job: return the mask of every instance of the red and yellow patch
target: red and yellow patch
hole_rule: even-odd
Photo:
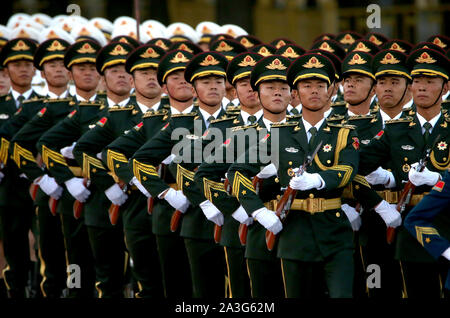
[[[358,150],[360,146],[359,141],[360,140],[356,137],[352,137],[353,141],[353,143],[352,144],[355,149]]]
[[[97,123],[98,126],[103,127],[107,121],[107,119],[108,118],[104,117],[100,119]]]
[[[381,130],[374,138],[378,140],[381,138],[384,133],[384,130]]]
[[[164,130],[169,126],[170,122],[169,122],[160,130],[163,131]]]
[[[433,190],[440,192],[442,191],[445,185],[445,182],[443,181],[438,181],[434,186],[432,189]]]
[[[77,111],[78,110],[74,110],[66,117],[71,118],[75,115],[75,114]]]
[[[137,124],[134,128],[136,131],[139,131],[143,125],[143,122],[141,122]]]
[[[45,108],[44,106],[37,114],[38,117],[42,117],[45,113],[47,110],[46,106]]]

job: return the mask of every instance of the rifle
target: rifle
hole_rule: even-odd
[[[147,211],[149,215],[151,215],[153,210],[154,202],[154,198],[152,196],[147,199]],[[158,174],[161,178],[162,177],[162,173],[163,165],[165,164],[161,163],[158,167]]]
[[[292,203],[296,196],[297,191],[288,186],[282,197],[277,205],[276,214],[283,221],[287,216],[290,210]],[[297,172],[296,171],[295,176],[300,176],[305,172],[307,167],[311,165],[314,158],[318,152],[322,144],[322,140],[317,146],[313,152],[305,158],[304,162]],[[265,235],[266,241],[266,245],[269,251],[272,251],[275,243],[276,236],[272,231],[267,230]]]
[[[120,206],[112,203],[109,208],[108,211],[110,222],[112,225],[116,225],[118,219]],[[119,181],[119,187],[124,191],[126,191],[127,188],[125,183],[123,181]]]
[[[409,179],[402,191],[399,200],[396,207],[397,211],[401,214],[405,211],[406,207],[410,203],[411,199],[416,187]],[[422,172],[425,168],[430,156],[433,147],[438,141],[440,137],[440,133],[430,147],[425,150],[425,154],[424,158],[420,159],[418,164],[416,168],[415,168],[417,172]],[[395,236],[395,228],[391,227],[387,227],[386,233],[387,243],[391,245],[394,240]]]
[[[244,246],[246,245],[246,241],[248,232],[248,227],[246,224],[242,223],[239,226],[238,233],[241,245]],[[263,180],[257,176],[255,176],[252,181],[252,184],[255,189],[255,192],[258,194],[262,184]]]

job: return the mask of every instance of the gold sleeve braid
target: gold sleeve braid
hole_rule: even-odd
[[[323,165],[320,161],[317,155],[315,156],[314,160],[320,169],[324,171],[326,170],[345,171],[344,175],[342,178],[341,182],[338,187],[343,187],[349,182],[353,169],[351,166],[343,165],[338,165],[339,157],[341,151],[346,148],[348,136],[351,129],[345,128],[340,128],[337,139],[336,148],[333,165],[330,167]]]
[[[203,178],[204,192],[205,197],[211,202],[213,201],[212,199],[212,195],[213,195],[211,190],[215,190],[221,192],[227,193],[225,190],[224,184],[220,182],[216,182],[208,179],[207,178]]]
[[[21,158],[25,158],[24,159],[32,162],[36,162],[35,158],[31,152],[31,151],[28,150],[22,147],[16,143],[14,143],[13,158],[13,159],[19,168],[20,168],[22,163],[26,165],[26,161],[22,162],[21,159]]]
[[[185,178],[189,180],[187,185],[190,183],[193,183],[194,179],[194,172],[184,168],[181,165],[177,164],[177,169],[176,182],[180,190],[183,190],[184,182],[184,180]]]
[[[4,165],[6,165],[8,158],[8,152],[9,146],[10,144],[8,140],[4,138],[1,138],[0,158],[0,162]]]
[[[47,168],[51,166],[49,164],[49,159],[60,164],[64,166],[67,166],[67,164],[62,154],[58,152],[54,151],[43,145],[42,148],[42,159]]]
[[[108,148],[107,155],[107,166],[110,171],[114,172],[116,167],[115,161],[116,162],[129,163],[125,155],[121,153],[116,152],[109,149]]]
[[[90,176],[91,172],[95,173],[97,168],[102,170],[106,170],[100,160],[96,158],[94,158],[90,156],[85,153],[83,153],[83,175],[89,179],[90,179]],[[93,167],[92,169],[90,168]]]
[[[251,181],[240,173],[238,170],[235,174],[232,186],[232,193],[239,201],[239,195],[240,193],[244,195],[247,193],[243,191],[249,190],[255,193],[256,195],[256,192]],[[241,192],[239,191],[242,185],[245,189]]]
[[[158,177],[158,174],[155,167],[151,165],[145,164],[140,162],[135,159],[133,159],[133,173],[136,178],[137,178],[139,182],[146,181],[146,176],[141,176],[141,172],[145,174],[154,176]]]

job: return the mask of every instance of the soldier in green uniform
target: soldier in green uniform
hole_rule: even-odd
[[[272,109],[273,105],[267,99],[261,102],[264,114],[257,122],[245,120],[245,105],[241,105],[241,114],[236,118],[220,120],[212,126],[220,129],[232,127],[231,135],[224,143],[225,153],[222,154],[223,158],[215,158],[216,154],[212,155],[217,161],[206,158],[206,162],[201,164],[195,175],[195,179],[206,198],[224,214],[224,223],[220,243],[225,247],[232,297],[245,297],[248,292],[248,278],[243,278],[241,273],[244,257],[250,281],[251,295],[256,298],[265,297],[283,297],[283,288],[279,261],[276,257],[276,251],[269,252],[264,245],[265,228],[258,223],[254,223],[237,200],[229,195],[222,182],[226,172],[230,166],[241,154],[238,150],[244,150],[253,145],[256,139],[251,139],[251,134],[255,132],[255,137],[266,128],[270,129],[270,122],[286,120],[286,107],[291,98],[289,92],[284,92],[283,96],[286,103],[284,109]],[[230,62],[227,72],[228,80],[236,86],[238,97],[242,95],[242,86],[249,85],[255,93],[255,88],[263,83],[276,85],[285,81],[286,77],[285,73],[290,62],[288,58],[277,55],[260,60],[262,57],[254,53],[245,53],[238,56]],[[267,205],[276,198],[276,194],[280,193],[280,188],[274,174],[257,174],[262,182],[258,184],[258,194]],[[239,228],[248,228],[248,235],[239,235]],[[240,245],[245,245],[245,252],[241,249]],[[257,65],[263,65],[260,69],[256,70]],[[263,64],[257,64],[258,59]],[[271,65],[271,69],[264,68]],[[239,147],[244,143],[244,148]]]
[[[8,266],[3,270],[5,283],[11,298],[25,298],[25,289],[28,278],[28,273],[31,268],[29,249],[28,233],[32,225],[33,211],[32,201],[29,195],[30,180],[23,177],[13,160],[9,160],[8,150],[10,141],[14,134],[43,106],[38,94],[33,91],[31,84],[35,71],[33,59],[37,46],[35,42],[29,39],[16,38],[6,43],[1,52],[0,63],[5,69],[11,80],[11,92],[1,97],[0,104],[0,134],[1,138],[0,159],[2,167],[0,174],[1,181],[0,186],[0,213],[3,236],[4,251]]]
[[[127,104],[123,107],[112,107],[102,123],[84,134],[78,141],[73,153],[79,161],[94,160],[101,151],[110,143],[127,131],[141,122],[143,114],[148,111],[152,112],[160,106],[161,90],[156,77],[156,71],[160,58],[166,53],[160,47],[153,45],[143,45],[134,50],[128,55],[125,66],[126,71],[133,76],[136,96],[136,102]],[[109,173],[114,171],[114,162],[104,161],[109,170],[98,168],[96,173],[91,173],[91,179],[94,185],[98,182],[106,182],[103,189],[122,187],[129,197],[125,203],[120,205],[120,212],[124,230],[127,248],[133,261],[132,273],[136,280],[139,289],[136,293],[137,298],[163,297],[160,268],[154,236],[151,231],[151,219],[147,214],[146,197],[136,188],[121,180],[113,174],[115,181],[110,177]],[[122,163],[127,162],[126,158]],[[121,158],[116,157],[116,161]]]
[[[434,50],[424,48],[413,51],[408,57],[407,64],[411,70],[410,75],[413,79],[411,88],[417,111],[409,113],[407,117],[385,122],[385,128],[378,133],[360,153],[361,163],[359,174],[368,175],[386,162],[390,163],[395,184],[390,192],[401,191],[405,181],[409,181],[416,187],[402,216],[406,216],[412,206],[416,205],[439,179],[448,166],[448,120],[441,111],[442,96],[447,90],[449,62],[445,56]],[[423,249],[420,245],[404,228],[400,227],[396,236],[395,247],[395,258],[400,261],[405,287],[404,296],[413,298],[436,297],[440,296],[439,266]],[[426,149],[432,150],[422,171],[415,170],[419,161],[424,158]],[[387,220],[382,216],[388,226],[396,227]],[[392,213],[392,219],[399,218]],[[397,200],[401,193],[397,192]],[[398,203],[394,199],[392,203]]]
[[[353,250],[351,226],[347,218],[342,214],[340,198],[344,187],[351,181],[357,170],[359,160],[357,151],[359,147],[358,139],[352,127],[328,123],[322,115],[332,90],[331,84],[335,77],[335,72],[332,62],[323,55],[308,53],[299,58],[290,67],[286,79],[293,89],[297,89],[303,106],[302,118],[297,122],[273,125],[271,131],[278,127],[278,141],[270,140],[279,151],[277,159],[272,156],[272,161],[277,160],[278,175],[281,186],[288,186],[297,191],[292,200],[291,210],[281,226],[280,219],[257,198],[248,176],[257,173],[260,164],[245,163],[232,165],[228,172],[233,191],[247,212],[274,234],[279,233],[278,254],[281,260],[286,297],[315,297],[323,295],[322,282],[325,281],[330,297],[352,297],[353,271]],[[296,174],[297,169],[306,157],[320,146],[311,166],[306,168],[302,174]],[[260,86],[260,99],[262,95]]]
[[[83,181],[81,169],[74,159],[72,153],[72,141],[56,147],[50,152],[49,146],[37,148],[42,155],[45,171],[29,160],[22,168],[25,173],[37,178],[37,177],[46,173],[53,178],[59,186],[63,187],[62,197],[57,201],[56,209],[60,216],[66,252],[66,265],[77,264],[82,270],[80,285],[69,289],[68,297],[73,298],[84,297],[89,298],[94,296],[95,275],[93,258],[83,217],[74,218],[73,207],[75,198],[83,202],[89,195],[89,191],[82,185]],[[89,101],[96,101],[100,97],[95,93],[100,77],[95,68],[96,55],[100,48],[96,42],[89,40],[81,40],[68,47],[64,55],[64,64],[70,73],[75,85],[75,96],[63,99],[49,100],[46,105],[45,109],[37,114],[15,137],[14,142],[22,153],[30,152],[34,154],[35,144],[49,131],[55,127],[67,117],[72,118],[78,110],[79,105],[92,106],[96,111],[100,106],[94,106]],[[77,182],[79,186],[74,193],[74,188]]]
[[[109,209],[113,204],[118,209],[127,200],[128,196],[108,172],[96,154],[101,152],[102,147],[95,149],[96,145],[92,146],[90,136],[94,139],[94,143],[99,144],[98,135],[92,136],[90,131],[86,131],[77,142],[73,150],[74,159],[83,167],[83,173],[91,182],[91,198],[86,202],[85,213],[85,218],[92,250],[94,255],[97,281],[96,286],[99,291],[99,298],[116,298],[123,297],[123,289],[125,281],[124,273],[128,262],[125,248],[122,221],[120,215],[114,216],[108,214]],[[140,113],[134,99],[130,98],[130,92],[132,85],[131,75],[126,72],[125,67],[126,58],[134,48],[130,45],[120,42],[111,42],[100,50],[97,56],[96,63],[97,70],[104,78],[107,91],[107,113],[95,124],[90,125],[90,130],[99,127],[96,132],[108,125],[111,117],[116,121],[123,115],[130,116],[130,121],[135,116],[135,122],[130,123],[126,119],[115,128],[122,132],[138,121],[136,114]],[[116,132],[109,141],[120,134]],[[107,134],[114,130],[105,129]],[[98,151],[92,154],[91,149]]]
[[[186,81],[192,84],[194,93],[198,99],[199,107],[192,108],[190,113],[179,116],[172,114],[171,121],[165,125],[159,134],[149,141],[137,151],[133,157],[133,173],[154,198],[164,199],[177,211],[176,215],[183,214],[180,234],[184,239],[185,245],[189,260],[192,280],[194,297],[223,297],[225,288],[224,271],[224,262],[222,250],[213,242],[213,234],[214,224],[206,220],[199,205],[204,200],[195,186],[193,178],[194,174],[193,170],[200,163],[192,161],[176,165],[176,175],[178,190],[171,188],[160,179],[155,168],[172,153],[179,154],[174,146],[180,150],[190,146],[190,141],[199,139],[211,122],[225,114],[221,106],[221,102],[225,92],[225,71],[228,61],[223,55],[215,52],[205,52],[196,55],[188,64],[184,74]],[[171,135],[175,130],[175,138]],[[191,155],[187,160],[192,160]]]
[[[176,50],[168,53],[158,62],[157,79],[159,84],[167,95],[169,100],[167,105],[162,100],[159,106],[155,104],[150,111],[145,112],[142,116],[142,121],[127,133],[118,138],[104,149],[102,155],[103,161],[109,163],[108,167],[124,182],[133,182],[143,194],[149,198],[151,205],[148,212],[151,216],[152,231],[155,236],[161,271],[165,297],[169,298],[186,297],[192,297],[192,286],[188,260],[183,240],[179,235],[180,230],[170,231],[170,220],[173,209],[166,200],[157,198],[154,192],[151,194],[141,186],[137,178],[133,176],[133,170],[126,164],[136,151],[148,141],[152,139],[168,122],[172,113],[180,117],[183,112],[190,112],[193,101],[192,87],[184,78],[184,70],[192,55],[188,51]],[[157,169],[161,178],[166,184],[176,188],[175,180],[168,168],[168,164],[162,162]]]
[[[225,178],[225,174],[229,167],[230,163],[223,154],[222,161],[208,163],[208,159],[200,165],[194,179],[197,184],[199,189],[210,203],[219,209],[224,216],[224,221],[218,243],[224,247],[225,257],[227,265],[229,288],[229,296],[232,298],[241,298],[250,296],[250,284],[247,272],[244,256],[245,248],[239,240],[238,233],[238,228],[240,223],[233,218],[233,214],[239,207],[239,203],[227,194],[221,182]],[[240,103],[240,111],[233,115],[223,119],[218,119],[211,122],[211,128],[220,129],[223,136],[230,132],[232,127],[251,125],[260,120],[263,112],[260,105],[258,96],[252,88],[250,84],[250,73],[253,67],[262,57],[255,53],[241,53],[231,60],[227,68],[227,79],[229,83],[235,87]],[[217,192],[217,196],[212,194],[211,187],[216,188],[217,186],[221,188],[222,192]],[[206,145],[210,140],[205,140],[203,144]],[[247,217],[243,222],[252,220]]]
[[[37,207],[37,213],[39,236],[39,255],[41,263],[41,273],[42,277],[41,290],[44,297],[57,298],[61,296],[62,291],[66,286],[65,250],[60,218],[56,214],[56,209],[50,212],[49,205],[50,196],[55,200],[59,200],[64,189],[56,183],[55,179],[49,176],[37,163],[34,159],[37,154],[35,145],[40,136],[58,120],[68,114],[68,110],[72,107],[68,104],[73,100],[68,93],[67,85],[69,81],[69,73],[63,62],[64,55],[70,44],[63,39],[52,39],[43,42],[38,48],[34,57],[34,66],[41,71],[47,83],[49,99],[44,101],[44,107],[28,122],[17,132],[11,141],[9,150],[17,166],[27,177],[39,186],[34,202]],[[45,115],[46,124],[35,129],[36,124],[40,125],[45,120],[40,120],[49,109],[52,114]]]

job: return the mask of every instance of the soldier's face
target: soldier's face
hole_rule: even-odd
[[[375,88],[375,92],[377,96],[380,107],[385,108],[391,108],[403,104],[402,100],[403,100],[409,96],[408,92],[410,88],[406,78],[395,76],[383,76],[378,79]]]
[[[162,90],[157,80],[157,73],[156,69],[152,68],[146,68],[144,69],[138,69],[133,72],[134,83],[136,92],[142,95],[147,98],[154,98],[162,94]]]
[[[373,80],[367,76],[362,75],[358,74],[349,74],[344,80],[343,88],[344,90],[344,98],[346,102],[353,104],[361,102],[365,100],[369,96],[374,92],[368,92],[372,89]]]
[[[194,87],[194,93],[198,98],[201,102],[209,106],[216,106],[221,104],[222,100],[225,95],[226,91],[225,78],[217,76],[210,76],[201,78],[195,80]]]
[[[317,111],[322,109],[328,105],[328,102],[334,86],[333,85],[329,86],[325,81],[316,79],[308,79],[297,82],[297,89],[299,97],[302,104],[302,107],[312,111]]]
[[[425,107],[427,108],[433,106],[435,102],[439,100],[447,91],[448,87],[447,81],[440,77],[435,77],[422,76],[418,77],[415,77],[412,82],[411,89],[414,101],[417,107]]]
[[[94,63],[83,63],[79,64],[76,64],[71,67],[71,75],[76,87],[84,91],[91,91],[96,89],[100,80],[101,76],[97,71]]]
[[[192,85],[186,81],[184,77],[184,70],[174,71],[176,72],[171,73],[167,76],[165,85],[163,85],[163,91],[167,94],[172,98],[178,101],[187,101],[193,98]]]
[[[23,60],[17,61],[12,61],[7,64],[5,69],[11,81],[11,83],[20,87],[25,87],[30,85],[33,77],[35,74],[35,69],[31,61]]]
[[[260,84],[258,88],[259,92],[259,97],[262,107],[272,113],[277,114],[285,112],[287,107],[291,100],[291,96],[290,89],[289,85],[285,82],[281,81],[265,81]]]
[[[260,106],[258,95],[257,92],[253,90],[250,84],[250,78],[243,78],[245,79],[238,80],[236,83],[236,88],[237,96],[240,102],[240,104],[248,108],[252,109]]]
[[[125,65],[121,64],[122,65],[117,65],[109,67],[105,69],[104,74],[105,84],[108,90],[112,91],[115,94],[121,96],[129,94],[132,87],[132,79],[131,75],[127,73],[125,69]]]
[[[0,69],[0,95],[2,95],[7,94],[11,86],[10,78],[9,77],[4,68]]]
[[[41,73],[43,78],[47,81],[50,86],[57,87],[62,87],[67,86],[69,79],[69,71],[65,67],[62,59],[53,60],[43,63],[43,70]]]

